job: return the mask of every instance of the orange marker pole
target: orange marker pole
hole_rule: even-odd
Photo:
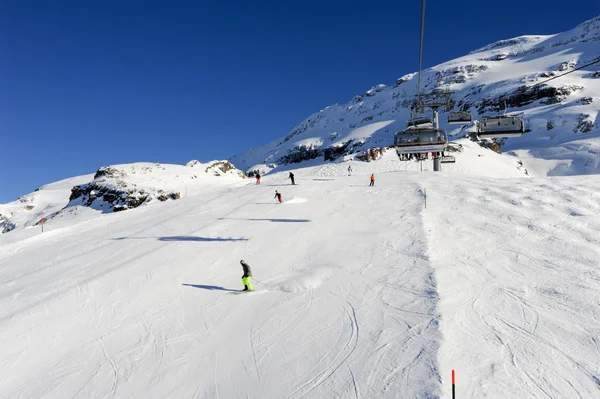
[[[452,370],[452,399],[455,399],[455,370]]]
[[[41,224],[42,234],[44,231],[44,219],[45,218],[41,217]]]

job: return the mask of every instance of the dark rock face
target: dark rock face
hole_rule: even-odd
[[[476,105],[479,114],[483,114],[487,112],[500,112],[504,107],[504,103],[511,108],[518,108],[532,103],[538,100],[543,104],[548,105],[562,102],[567,96],[574,92],[584,90],[581,86],[570,85],[557,88],[549,86],[537,86],[533,88],[521,87],[511,93],[496,98],[484,99],[479,104],[475,104],[466,102],[465,105],[469,106]]]
[[[289,150],[287,154],[278,159],[277,163],[288,164],[299,163],[308,160],[315,159],[323,155],[323,151],[312,147],[306,146],[299,146],[294,149]]]
[[[112,188],[108,186],[104,186],[99,183],[93,182],[87,184],[73,187],[69,201],[80,200],[84,206],[91,206],[96,200],[100,200],[108,204],[113,211],[118,211],[135,208],[147,202],[151,202],[151,197],[145,190],[129,189],[124,190]]]
[[[576,126],[573,131],[575,133],[581,132],[582,133],[587,133],[591,131],[595,126],[594,122],[591,121],[589,115],[585,114],[580,114],[578,118],[578,122]]]
[[[386,152],[388,148],[384,147],[380,148],[370,148],[357,155],[356,158],[361,161],[368,162],[369,162],[380,159],[385,152]]]
[[[175,199],[180,199],[180,194],[176,192],[172,192],[166,193],[162,190],[152,190],[138,189],[134,184],[131,188],[124,179],[128,176],[124,171],[111,167],[101,167],[96,173],[92,182],[86,184],[73,187],[69,199],[70,203],[67,207],[74,201],[78,201],[85,206],[92,206],[95,201],[100,201],[100,205],[105,212],[116,212],[136,208],[145,203],[149,202],[155,197],[160,200]]]
[[[98,179],[102,177],[109,178],[121,178],[125,177],[125,173],[115,168],[111,167],[100,167],[97,171],[94,176],[94,179]]]
[[[8,220],[4,215],[0,214],[0,233],[6,233],[11,231],[15,229],[16,225]]]

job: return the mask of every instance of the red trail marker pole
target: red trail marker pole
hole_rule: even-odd
[[[455,399],[455,370],[452,370],[452,399]]]

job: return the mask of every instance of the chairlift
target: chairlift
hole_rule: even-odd
[[[406,158],[400,154],[408,154],[425,153],[429,152],[436,153],[443,151],[446,147],[448,142],[446,133],[444,129],[429,127],[409,127],[403,131],[400,131],[395,134],[394,142],[397,153],[401,159]]]
[[[477,125],[477,134],[479,138],[494,138],[517,137],[523,136],[525,132],[525,127],[523,119],[519,117],[503,115],[496,116],[482,118]]]
[[[470,112],[466,111],[460,111],[456,112],[453,112],[449,113],[448,118],[448,123],[451,124],[458,124],[471,123],[472,121],[472,115]]]
[[[426,126],[430,127],[434,126],[430,118],[425,116],[415,116],[410,119],[407,123],[407,128],[414,127],[420,127]]]

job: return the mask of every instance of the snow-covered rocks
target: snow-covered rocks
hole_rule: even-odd
[[[474,51],[467,55],[424,70],[421,76],[422,90],[428,92],[439,89],[452,91],[456,107],[466,109],[473,113],[474,120],[503,112],[506,103],[507,113],[525,118],[527,133],[525,137],[513,138],[499,142],[503,151],[519,150],[533,152],[543,148],[554,149],[561,153],[561,162],[578,162],[582,154],[572,142],[580,138],[580,133],[585,133],[594,152],[600,145],[600,129],[597,119],[600,112],[600,101],[588,101],[600,92],[600,63],[575,70],[594,61],[600,61],[600,17],[596,17],[567,32],[554,35],[525,36],[499,41]],[[284,138],[249,150],[230,159],[244,170],[267,163],[283,165],[302,162],[306,165],[339,160],[342,156],[363,153],[371,148],[391,147],[396,132],[405,128],[417,90],[417,73],[410,73],[399,78],[394,86],[377,85],[360,95],[355,96],[346,104],[333,104],[311,115],[299,124]],[[446,115],[442,112],[440,116],[441,127],[446,128],[451,137],[463,137],[475,129],[471,126],[457,129],[445,123]],[[554,128],[550,140],[547,132],[549,124]],[[584,169],[591,174],[599,168]]]

